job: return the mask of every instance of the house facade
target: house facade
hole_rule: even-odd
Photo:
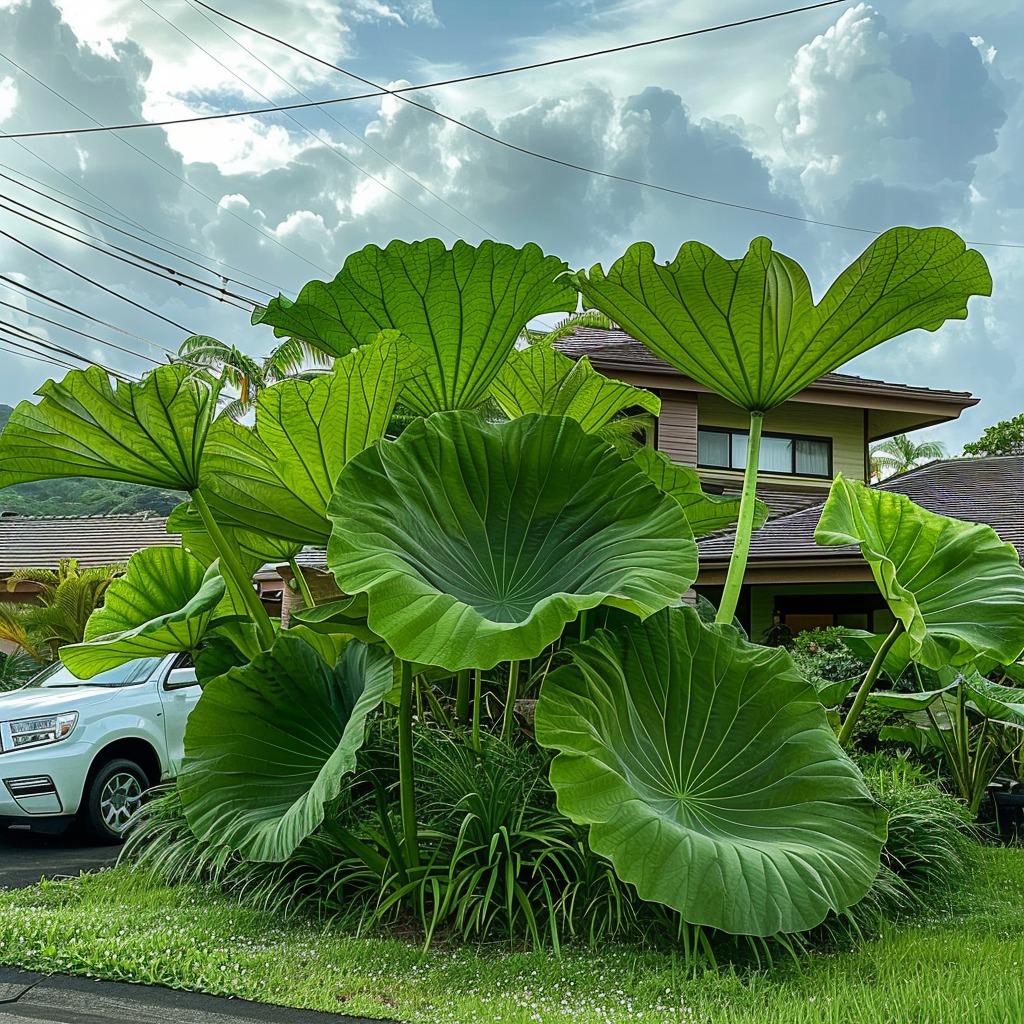
[[[737,614],[755,641],[765,635],[776,608],[793,631],[834,624],[880,631],[891,627],[892,619],[857,549],[821,548],[813,543],[813,531],[835,474],[869,483],[871,445],[890,436],[953,420],[979,401],[969,393],[917,387],[830,372],[765,416],[759,470],[758,495],[772,510],[767,525],[754,535],[745,583]],[[697,468],[707,492],[740,494],[746,451],[748,415],[671,366],[623,331],[581,328],[555,346],[571,358],[588,357],[595,370],[658,394],[663,402],[654,437],[655,446],[677,463]],[[968,500],[968,516],[953,495],[965,487],[974,500],[980,489],[969,485],[970,467],[941,480],[926,474],[913,499],[933,511],[954,515],[985,522],[984,511]],[[701,568],[695,589],[717,605],[732,546],[731,537],[711,537],[700,542]],[[881,486],[897,491],[915,475],[907,474]],[[950,465],[964,467],[989,460],[958,460]]]

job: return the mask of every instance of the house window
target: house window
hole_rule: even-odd
[[[832,474],[832,442],[831,438],[800,437],[775,433],[764,433],[762,437],[759,458],[759,470],[767,473],[830,478]],[[698,428],[698,465],[707,468],[743,469],[745,465],[749,432],[717,428]]]

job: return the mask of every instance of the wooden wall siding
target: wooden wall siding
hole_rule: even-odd
[[[658,426],[658,449],[663,452],[676,463],[695,467],[697,460],[697,435],[698,407],[697,396],[692,393],[680,393],[665,390],[661,392],[662,403]]]
[[[866,444],[862,409],[835,406],[829,407],[791,401],[767,413],[764,420],[764,431],[833,438],[833,472],[865,482],[865,454]],[[747,413],[716,395],[702,394],[697,399],[700,426],[722,427],[746,429],[750,424]],[[811,479],[778,476],[772,478],[794,480]]]

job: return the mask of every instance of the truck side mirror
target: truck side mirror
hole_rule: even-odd
[[[164,683],[164,690],[174,690],[188,687],[198,685],[198,680],[195,667],[193,666],[175,668],[170,671]]]

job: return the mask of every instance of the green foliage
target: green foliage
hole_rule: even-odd
[[[62,646],[81,642],[85,637],[90,616],[102,603],[107,589],[113,580],[125,570],[121,564],[81,568],[76,559],[61,559],[56,571],[48,569],[15,570],[7,577],[7,590],[14,590],[18,583],[31,582],[37,589],[32,600],[24,603],[0,603],[0,639],[15,644],[38,665],[54,659]]]
[[[1003,456],[1024,454],[1024,412],[1016,416],[986,428],[978,441],[968,443],[963,446],[964,454],[968,456]]]
[[[225,584],[216,562],[208,569],[184,550],[168,547],[144,549],[131,557],[125,575],[112,582],[106,591],[104,605],[91,615],[86,626],[84,642],[63,647],[59,655],[69,669],[82,679],[137,658],[159,656],[193,649],[211,624],[225,594]]]
[[[214,510],[250,530],[304,543],[325,545],[331,531],[326,509],[344,463],[385,435],[400,393],[419,371],[420,364],[391,332],[337,360],[332,373],[309,381],[283,381],[261,391],[256,403],[256,426],[251,429],[221,416],[209,434],[205,465],[210,481],[208,496]]]
[[[869,488],[839,476],[834,482],[815,533],[816,543],[836,545],[858,544],[887,603],[910,637],[910,656],[931,668],[968,664],[980,656],[988,656],[1003,664],[1014,662],[1024,649],[1024,575],[1016,550],[987,526],[967,523],[931,513],[899,494]]]
[[[898,434],[871,448],[870,455],[873,476],[888,477],[904,473],[925,462],[948,457],[947,453],[942,443],[931,441],[915,443],[904,434]]]
[[[633,460],[663,492],[670,495],[680,504],[695,537],[735,526],[739,516],[740,499],[736,497],[708,494],[703,490],[698,473],[689,467],[676,464],[663,453],[644,446],[632,456]],[[756,500],[752,528],[758,528],[764,524],[769,513],[768,505]]]
[[[973,668],[960,671],[947,667],[939,672],[940,688],[929,691],[907,693],[881,692],[870,695],[869,700],[875,707],[902,713],[906,721],[904,726],[888,726],[881,730],[880,738],[906,744],[920,753],[930,753],[938,757],[972,816],[976,816],[990,784],[997,773],[1019,756],[1024,730],[1024,691],[992,682]]]
[[[538,346],[512,352],[491,385],[491,393],[504,413],[510,418],[536,413],[574,418],[588,432],[597,432],[614,418],[632,407],[638,407],[655,416],[660,413],[661,400],[653,393],[610,378],[593,369],[587,356],[575,361],[549,347]]]
[[[25,684],[39,669],[39,663],[23,650],[18,650],[8,653],[0,653],[0,693],[19,688]]]
[[[342,471],[329,514],[335,523],[327,558],[343,593],[368,595],[368,624],[404,660],[449,669],[490,668],[502,661],[537,657],[580,612],[604,604],[645,615],[678,600],[696,576],[696,548],[678,503],[658,491],[643,474],[569,419],[532,415],[493,425],[468,412],[434,415],[407,428],[396,442],[385,442],[356,456]]]
[[[899,877],[919,903],[931,903],[963,882],[972,862],[972,854],[975,844],[969,813],[962,803],[942,790],[934,778],[923,767],[904,756],[878,753],[859,757],[858,764],[873,795],[888,813],[888,832],[882,855],[882,864]]]
[[[128,483],[98,482],[92,479],[72,477],[67,479],[31,482],[5,487],[0,495],[0,508],[26,516],[80,516],[136,514],[144,511],[166,516],[182,499],[183,493]]]
[[[983,258],[951,231],[939,228],[916,229],[901,227],[884,232],[837,278],[819,304],[814,304],[807,275],[795,261],[774,251],[768,238],[754,239],[744,259],[728,261],[700,242],[685,243],[671,264],[658,264],[651,244],[635,242],[606,274],[599,265],[576,276],[586,304],[600,310],[672,365],[744,410],[762,413],[776,407],[821,376],[884,341],[915,328],[934,331],[948,318],[966,318],[968,297],[991,294],[992,281]]]
[[[37,393],[43,397],[39,403],[21,402],[0,436],[0,486],[28,481],[85,476],[147,485],[162,489],[190,491],[199,485],[199,464],[203,443],[215,411],[215,394],[208,384],[194,377],[186,365],[159,366],[137,384],[122,382],[114,389],[106,372],[98,367],[69,372],[62,382],[47,381]]]
[[[812,682],[841,682],[863,674],[868,666],[868,662],[854,654],[846,643],[847,630],[841,627],[830,627],[803,631],[794,637],[788,649],[794,663],[803,676]]]
[[[355,755],[362,743],[366,719],[393,685],[393,663],[387,652],[353,641],[344,648],[335,665],[325,661],[321,653],[298,636],[281,634],[271,650],[205,684],[202,699],[190,716],[185,738],[185,761],[178,787],[191,828],[214,846],[225,846],[252,860],[282,861],[323,821],[325,805],[337,798],[355,766]]]
[[[512,350],[519,335],[531,320],[546,313],[575,310],[577,297],[563,260],[545,256],[532,242],[519,249],[486,240],[476,247],[459,240],[449,251],[438,238],[410,243],[394,240],[383,250],[372,244],[350,256],[332,283],[313,281],[304,286],[295,302],[279,297],[254,314],[252,322],[273,325],[276,336],[299,338],[337,357],[373,339],[382,330],[398,330],[425,359],[426,373],[408,388],[403,402],[421,414],[478,406]]]
[[[853,765],[842,756],[814,692],[795,670],[787,653],[741,642],[730,629],[703,626],[695,612],[687,608],[667,611],[617,633],[601,632],[572,651],[573,664],[553,671],[544,683],[536,714],[537,741],[560,752],[550,768],[560,810],[576,821],[590,825],[591,848],[610,858],[621,878],[634,884],[641,897],[671,906],[688,922],[740,934],[765,935],[814,927],[831,911],[842,911],[865,895],[875,875],[884,833],[884,815],[870,798]]]

